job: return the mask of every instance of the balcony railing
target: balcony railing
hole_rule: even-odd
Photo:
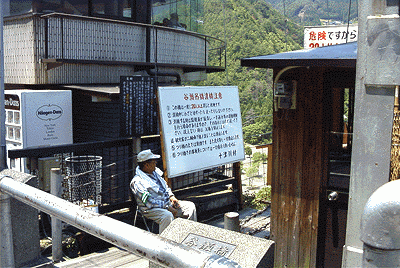
[[[44,26],[43,39],[44,49],[41,61],[47,63],[73,63],[119,65],[127,65],[134,66],[139,69],[144,69],[160,67],[176,67],[181,68],[186,72],[200,71],[213,72],[223,71],[226,67],[225,42],[219,39],[193,32],[166,27],[131,22],[100,18],[72,15],[60,13],[53,13],[40,16],[42,20],[40,24]]]
[[[15,17],[7,17],[4,22],[4,46],[5,84],[42,84],[118,84],[121,76],[135,75],[139,70],[152,71],[152,75],[165,73],[173,71],[181,76],[184,81],[195,81],[205,79],[205,73],[224,71],[226,66],[225,42],[221,40],[194,32],[159,26],[101,18],[97,18],[57,13],[45,14],[47,15],[31,14]]]

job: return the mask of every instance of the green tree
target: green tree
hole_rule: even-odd
[[[313,26],[321,24],[321,19],[343,21],[341,22],[346,23],[350,17],[350,21],[358,21],[358,14],[357,1],[343,0],[332,0],[328,1],[324,0],[288,0],[284,1],[278,0],[269,0],[269,2],[276,8],[283,12],[285,11],[286,15],[291,19],[303,25],[309,25]],[[349,12],[349,7],[350,9],[350,15]]]
[[[248,155],[250,158],[252,154],[252,150],[250,146],[245,146],[245,155]]]
[[[259,169],[258,166],[253,165],[249,165],[251,166],[246,169],[246,176],[248,177],[249,181],[249,185],[252,186],[252,180],[255,175],[258,174]]]
[[[255,152],[253,155],[253,164],[258,164],[258,165],[267,161],[267,155],[265,153]]]

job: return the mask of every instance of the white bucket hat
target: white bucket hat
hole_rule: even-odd
[[[144,162],[148,160],[155,159],[159,159],[161,155],[153,154],[150,149],[147,150],[141,151],[137,156],[137,162]]]

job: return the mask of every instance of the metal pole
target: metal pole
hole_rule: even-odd
[[[15,267],[14,261],[13,240],[12,232],[11,211],[11,199],[9,195],[0,192],[0,233],[0,267]]]
[[[64,200],[25,184],[20,183],[8,177],[0,178],[0,190],[22,202],[58,218],[63,221],[99,238],[135,254],[152,261],[163,267],[221,267],[240,267],[237,263],[224,257],[203,253],[186,246],[145,231],[130,225],[97,213]]]
[[[14,261],[13,240],[12,232],[11,211],[11,204],[10,197],[6,194],[0,193],[0,267],[14,267],[15,265]],[[3,34],[3,25],[4,9],[3,4],[0,8],[0,172],[7,167],[6,160],[6,143],[5,136],[6,132],[5,125],[5,118],[4,95],[4,57]]]
[[[53,216],[51,217],[52,235],[52,258],[54,262],[58,262],[61,261],[62,255],[62,221]],[[61,169],[59,168],[55,168],[51,169],[51,186],[50,190],[51,194],[57,197],[61,197],[62,191],[61,183],[62,183]]]
[[[400,179],[386,183],[375,191],[368,200],[362,215],[361,226],[361,239],[364,243],[363,248],[363,254],[362,267],[368,268],[377,267],[400,267],[400,231],[398,227],[400,224],[400,219],[398,216],[400,212],[400,198],[399,194],[400,188]]]
[[[6,141],[5,137],[6,133],[5,124],[5,119],[4,96],[4,56],[3,33],[3,17],[4,9],[3,5],[1,6],[0,7],[0,112],[0,167],[0,171],[1,171],[7,167],[6,160]]]

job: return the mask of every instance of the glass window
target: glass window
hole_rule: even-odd
[[[92,16],[96,16],[116,18],[127,18],[131,19],[132,17],[132,0],[92,0],[91,13]],[[134,0],[137,1],[139,0]],[[148,0],[143,0],[146,1]]]
[[[7,127],[7,135],[8,139],[12,139],[10,140],[14,139],[14,131],[13,127]]]
[[[152,5],[152,24],[159,25],[171,27],[179,29],[184,29],[192,31],[199,32],[201,27],[202,20],[201,19],[202,11],[202,7],[201,0],[153,0]]]
[[[125,0],[124,1],[120,1],[119,7],[120,9],[120,14],[125,18],[132,18],[132,8],[131,1]]]
[[[89,14],[88,9],[89,5],[88,0],[67,0],[69,1],[64,1],[64,6],[63,8],[65,13],[72,14],[80,15],[84,15],[86,16]]]
[[[124,15],[122,13],[124,1],[118,0],[92,0],[92,5],[93,15],[104,15],[108,17],[116,17]]]
[[[63,12],[62,3],[61,5],[61,0],[35,0],[37,1],[36,8],[37,12],[42,12],[46,13],[51,12]]]
[[[41,13],[58,12],[80,15],[87,15],[89,14],[88,9],[89,5],[88,0],[82,0],[84,1],[76,0],[34,0],[34,6],[36,11]]]
[[[19,128],[15,128],[14,131],[15,140],[20,141],[21,141],[21,129]]]
[[[4,4],[2,1],[2,5],[4,9],[5,8],[4,12],[5,16],[10,15],[17,15],[27,13],[32,11],[32,6],[33,8],[32,1],[33,0],[2,0],[6,2]]]
[[[20,112],[19,111],[15,111],[14,114],[14,124],[20,124]]]
[[[104,15],[105,13],[105,5],[104,0],[93,0],[92,3],[92,14],[95,15]]]
[[[7,118],[6,122],[9,123],[13,123],[13,111],[7,111]]]
[[[14,159],[10,159],[10,168],[15,168],[16,166],[16,160]]]
[[[136,4],[134,7],[135,11],[134,12],[135,17],[133,17],[133,18],[135,22],[144,23],[150,23],[152,22],[148,21],[148,11],[149,13],[147,6],[148,0],[136,0]]]

